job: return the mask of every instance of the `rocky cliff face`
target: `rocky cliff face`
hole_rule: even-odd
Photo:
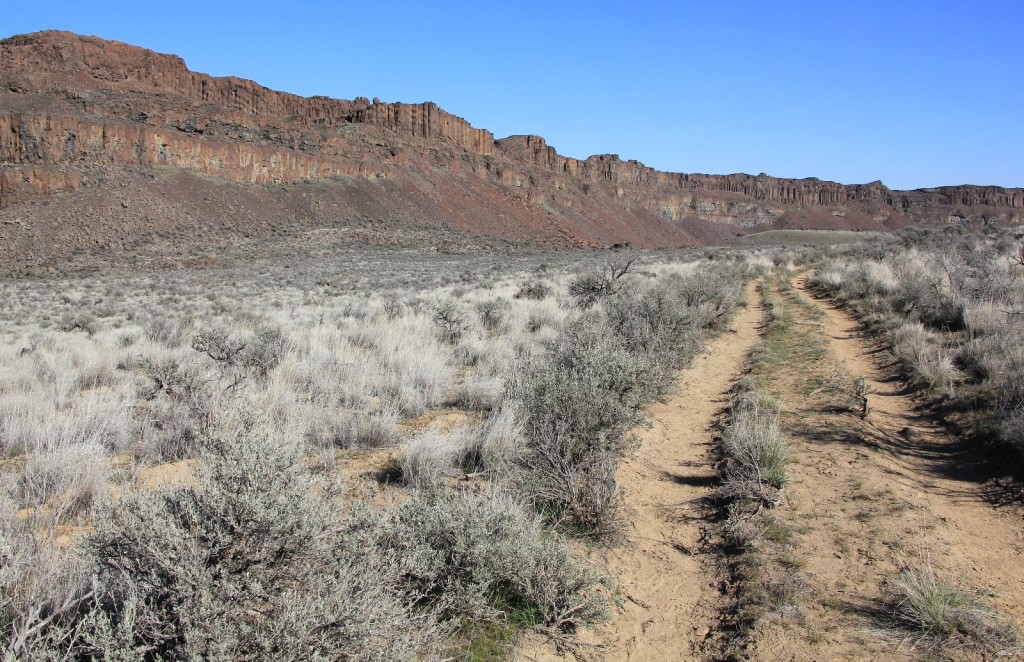
[[[739,229],[765,226],[884,229],[920,222],[1014,222],[1024,218],[1022,189],[966,186],[903,192],[890,190],[878,182],[849,186],[814,179],[792,180],[762,176],[664,173],[610,154],[579,160],[561,156],[539,136],[513,136],[501,140],[430,103],[408,104],[304,97],[273,91],[245,79],[212,77],[189,71],[181,59],[120,43],[60,32],[44,32],[0,40],[0,254],[18,261],[20,253],[55,256],[36,245],[74,225],[65,250],[90,240],[90,226],[108,227],[128,238],[143,236],[155,225],[188,226],[188,217],[174,217],[180,200],[159,203],[160,186],[169,179],[207,177],[226,186],[279,186],[253,195],[269,195],[288,209],[295,185],[325,185],[335,200],[328,209],[311,207],[287,220],[314,226],[359,218],[437,226],[501,240],[596,246],[627,242],[650,246],[673,246],[725,240]],[[157,195],[140,214],[123,214],[124,204],[111,204],[110,183],[127,177]],[[69,218],[58,222],[38,210],[45,201],[81,208],[88,222]],[[235,227],[239,211],[213,207],[204,223]],[[249,212],[253,233],[269,222],[266,202]]]

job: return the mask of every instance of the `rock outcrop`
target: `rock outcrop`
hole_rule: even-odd
[[[877,182],[853,186],[812,179],[781,179],[767,176],[666,173],[614,155],[597,155],[581,160],[561,156],[539,136],[512,136],[501,140],[430,103],[410,104],[295,96],[232,77],[218,78],[190,71],[181,58],[115,42],[63,32],[43,32],[0,40],[0,257],[28,263],[61,253],[41,247],[71,223],[77,227],[61,250],[74,251],[78,243],[92,241],[88,222],[58,223],[39,212],[38,201],[80,205],[94,225],[118,229],[123,239],[144,236],[156,225],[187,226],[175,199],[136,216],[123,214],[121,205],[110,205],[110,182],[127,177],[156,193],[169,178],[212,177],[226,186],[278,186],[269,192],[286,208],[295,185],[315,185],[333,191],[330,211],[312,207],[288,221],[315,226],[357,219],[433,225],[492,239],[597,246],[626,242],[647,246],[673,246],[722,241],[744,229],[764,227],[885,229],[916,223],[1008,223],[1024,219],[1023,190],[970,186],[896,192]],[[205,223],[235,227],[239,211],[213,208]],[[269,221],[265,209],[250,210],[253,234]]]

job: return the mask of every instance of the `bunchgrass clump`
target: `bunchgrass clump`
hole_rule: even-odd
[[[1017,634],[1009,624],[996,616],[976,598],[963,589],[944,582],[937,577],[929,561],[919,566],[905,568],[892,583],[893,614],[897,624],[912,632],[931,647],[964,646],[997,655],[1007,655],[1020,644]]]
[[[739,394],[731,411],[730,422],[724,435],[722,448],[725,461],[723,489],[731,495],[744,498],[753,498],[765,500],[770,503],[776,499],[775,492],[783,487],[787,481],[786,467],[788,450],[781,433],[779,421],[781,403],[776,399],[751,390]]]

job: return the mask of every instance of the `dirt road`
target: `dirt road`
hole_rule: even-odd
[[[967,647],[936,650],[918,638],[887,626],[892,582],[902,568],[930,564],[938,578],[977,595],[1007,623],[1024,630],[1024,507],[1015,499],[998,500],[998,490],[971,470],[982,450],[970,448],[922,414],[906,386],[885,368],[886,354],[859,332],[858,324],[848,314],[812,296],[801,279],[779,295],[791,318],[786,357],[757,367],[759,386],[778,396],[784,404],[784,424],[790,447],[789,481],[783,503],[773,512],[792,534],[780,558],[793,573],[785,602],[766,614],[747,635],[743,655],[760,660],[893,659],[947,657],[978,660],[994,654]],[[681,374],[677,394],[648,411],[654,427],[641,433],[641,449],[620,467],[618,479],[624,493],[624,542],[615,548],[591,551],[592,559],[618,578],[622,602],[610,623],[580,634],[584,644],[560,657],[551,642],[530,637],[518,651],[518,660],[686,660],[715,658],[723,653],[722,614],[734,606],[720,590],[724,579],[717,551],[704,541],[710,525],[681,505],[712,490],[715,482],[713,445],[732,389],[761,333],[762,307],[752,286],[746,295],[753,304],[739,313],[730,331],[709,344],[705,353]],[[866,416],[844,404],[830,384],[857,377],[863,377],[868,407]]]
[[[938,654],[913,637],[884,631],[887,585],[903,566],[932,565],[938,578],[984,598],[984,603],[1020,628],[1024,623],[1024,514],[1019,503],[994,505],[991,486],[981,483],[970,469],[982,450],[967,447],[921,413],[903,383],[882,368],[887,355],[860,333],[858,324],[847,313],[813,297],[801,279],[789,296],[797,309],[796,323],[819,323],[827,355],[821,361],[831,361],[851,375],[865,378],[869,412],[863,419],[854,412],[837,412],[803,395],[792,376],[778,383],[794,424],[790,435],[791,465],[785,512],[799,533],[792,557],[800,565],[802,581],[792,618],[781,617],[763,627],[751,652],[756,659],[901,659]],[[970,659],[983,657],[980,652],[964,649],[953,656]]]

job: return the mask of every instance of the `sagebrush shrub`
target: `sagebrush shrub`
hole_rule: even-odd
[[[588,315],[571,324],[553,344],[548,355],[530,368],[519,395],[523,406],[529,449],[524,459],[527,470],[523,474],[529,490],[539,501],[538,506],[555,520],[595,531],[610,524],[617,493],[614,481],[614,467],[632,444],[629,431],[644,421],[642,406],[656,398],[662,379],[662,369],[649,357],[629,353],[615,337],[605,332],[594,317]]]
[[[550,296],[552,292],[552,288],[547,282],[541,281],[527,281],[522,283],[519,289],[514,296],[515,299],[543,300]]]
[[[195,485],[156,493],[133,493],[101,510],[87,544],[95,565],[95,593],[78,617],[83,639],[75,647],[79,654],[106,659],[123,659],[141,655],[148,659],[360,659],[373,660],[412,659],[440,651],[444,634],[430,612],[413,609],[414,596],[404,590],[397,560],[382,554],[366,554],[367,526],[356,526],[341,518],[332,484],[311,476],[297,446],[271,436],[266,421],[246,415],[233,423],[234,431],[206,439]]]
[[[431,490],[417,494],[394,512],[377,543],[387,552],[401,559],[403,574],[412,589],[447,621],[494,620],[507,617],[509,612],[518,611],[519,620],[569,630],[607,618],[608,603],[596,589],[604,580],[586,564],[573,558],[564,541],[557,535],[546,531],[537,517],[507,495]]]
[[[233,380],[231,387],[240,384],[246,377],[253,376],[264,378],[279,363],[285,350],[285,339],[279,328],[268,326],[263,326],[251,332],[234,331],[222,326],[212,326],[197,333],[192,339],[192,348],[213,360],[224,372],[225,376]]]
[[[432,319],[438,330],[439,336],[442,342],[453,345],[458,344],[464,333],[470,329],[469,318],[456,301],[452,300],[447,300],[436,305],[433,310]]]

